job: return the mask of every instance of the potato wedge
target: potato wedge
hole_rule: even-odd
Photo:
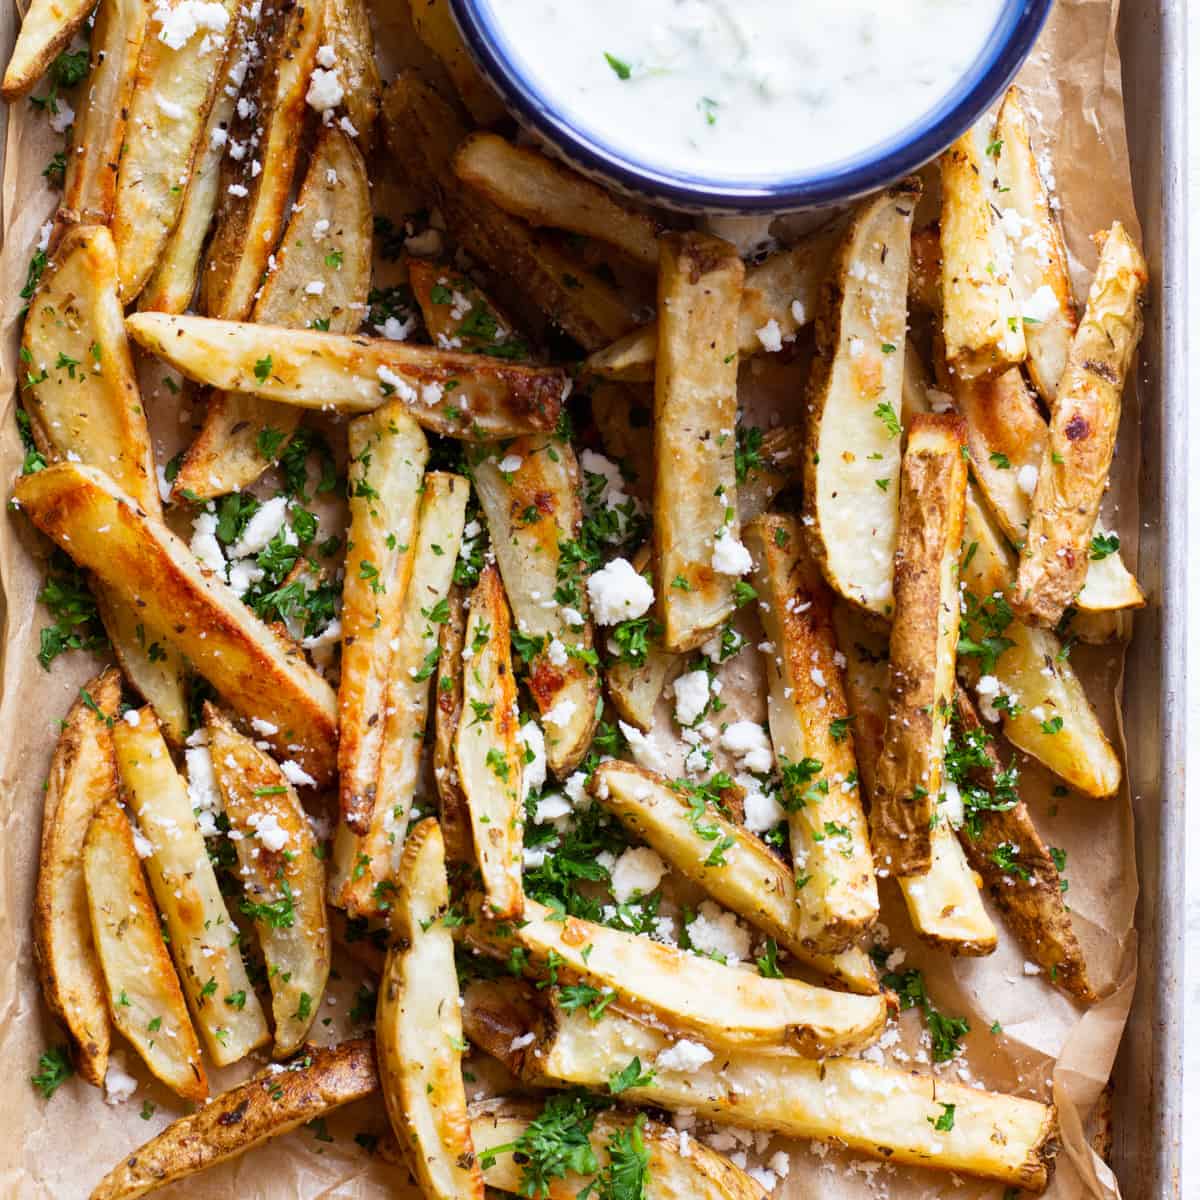
[[[1120,418],[1122,392],[1142,333],[1141,300],[1148,282],[1146,260],[1118,221],[1109,229],[1081,323],[1074,339],[1051,418],[1049,436],[1032,501],[1032,515],[1017,578],[1016,611],[1039,624],[1052,628],[1083,588],[1088,571],[1089,546],[1109,472]]]
[[[963,689],[957,690],[947,756],[957,754],[962,763],[972,763],[958,783],[966,814],[958,837],[973,868],[984,878],[986,890],[1029,959],[1043,967],[1051,981],[1086,1004],[1096,999],[1088,978],[1087,965],[1071,924],[1058,868],[1016,789],[1016,765],[1004,770],[991,740]]]
[[[390,1123],[412,1166],[423,1195],[430,1200],[482,1200],[484,1184],[474,1150],[462,1072],[462,1025],[452,932],[440,919],[450,904],[443,845],[438,823],[429,817],[412,830],[395,879],[396,893],[391,915],[392,938],[379,990],[376,1030],[380,1078]]]
[[[381,718],[374,803],[367,834],[357,836],[348,825],[340,824],[335,837],[330,898],[353,916],[384,916],[389,909],[419,776],[429,704],[430,678],[437,668],[439,620],[448,613],[448,595],[461,541],[469,484],[465,477],[433,471],[424,477],[410,576],[390,646],[390,661]]]
[[[87,1082],[102,1088],[107,1067],[111,1036],[104,981],[89,921],[82,857],[84,838],[91,820],[101,806],[117,798],[118,778],[108,723],[118,712],[121,696],[120,674],[111,668],[85,686],[67,714],[51,762],[45,792],[38,877],[33,916],[33,958],[47,1007],[70,1033],[76,1068]]]
[[[746,270],[737,321],[738,354],[743,358],[762,353],[766,347],[758,331],[773,345],[771,322],[776,326],[781,342],[790,340],[814,319],[819,288],[834,248],[835,230],[829,227],[801,239],[796,245],[774,254]],[[649,322],[589,356],[584,369],[594,375],[627,382],[648,382],[654,380],[658,341],[658,322]]]
[[[474,845],[490,915],[503,920],[520,917],[523,909],[521,816],[524,796],[523,775],[524,748],[518,736],[519,720],[515,682],[511,659],[510,616],[498,569],[492,564],[483,569],[470,599],[463,653],[464,657],[462,715],[454,741],[459,781],[469,807]]]
[[[439,817],[448,860],[456,863],[471,862],[474,856],[470,812],[460,784],[454,749],[463,703],[463,651],[466,623],[466,610],[462,589],[454,583],[447,594],[447,616],[438,629],[438,659],[435,691],[433,769],[439,804]]]
[[[76,224],[108,225],[113,212],[121,147],[125,136],[127,116],[149,18],[149,6],[142,0],[101,0],[95,11],[95,20],[91,35],[89,72],[73,126],[57,220],[60,227]]]
[[[909,307],[941,316],[941,239],[939,227],[935,224],[914,229],[911,238],[908,295]]]
[[[892,604],[892,566],[896,537],[900,467],[900,422],[907,308],[906,301],[911,224],[920,192],[919,182],[909,179],[862,203],[847,230],[822,289],[817,318],[817,349],[807,393],[804,511],[814,555],[833,591],[877,614],[888,615]]]
[[[802,525],[790,516],[763,515],[746,527],[746,544],[757,567],[752,579],[758,593],[767,649],[762,653],[769,689],[767,710],[772,742],[786,785],[785,797],[795,878],[806,883],[795,892],[795,925],[807,947],[830,952],[847,950],[878,916],[878,895],[870,841],[859,793],[853,735],[848,720],[837,647],[830,618],[831,596],[807,551]]]
[[[20,478],[13,487],[16,501],[37,527],[61,545],[82,566],[92,571],[121,601],[141,612],[149,629],[161,629],[240,715],[274,723],[280,732],[268,738],[282,757],[293,759],[321,784],[334,775],[337,703],[327,683],[303,659],[299,651],[285,645],[240,602],[228,587],[201,569],[185,544],[164,526],[146,517],[114,483],[96,469],[69,462]]]
[[[463,41],[447,0],[417,0],[411,6],[413,24],[419,38],[445,67],[466,109],[477,124],[485,126],[495,124],[506,116],[504,105],[486,79],[481,75]]]
[[[520,945],[528,952],[527,969],[536,977],[546,976],[546,962],[553,962],[559,981],[581,980],[597,988],[612,989],[621,1005],[656,1027],[697,1037],[720,1048],[788,1048],[805,1056],[820,1057],[839,1049],[858,1050],[876,1041],[887,1017],[883,995],[853,995],[817,987],[798,980],[765,978],[641,936],[571,917],[557,919],[551,910],[527,897],[522,922],[496,926],[483,921],[463,927],[466,942],[492,954]]]
[[[736,326],[744,269],[732,245],[704,234],[682,234],[662,238],[659,289],[660,324],[655,391],[654,438],[656,468],[653,503],[658,610],[664,627],[663,646],[671,652],[698,647],[734,609],[733,586],[739,571],[729,569],[741,555],[734,462],[737,403],[737,359]]]
[[[900,509],[894,576],[894,606],[889,655],[889,707],[883,747],[876,770],[876,785],[871,802],[872,844],[878,871],[903,877],[928,872],[932,863],[932,829],[938,822],[937,799],[941,792],[945,731],[953,700],[960,612],[958,575],[968,471],[963,453],[967,435],[965,422],[956,415],[917,414],[910,428],[902,463]]]
[[[946,356],[954,373],[964,380],[999,374],[1025,361],[1026,344],[1020,306],[1014,293],[1014,265],[994,204],[994,160],[987,150],[987,134],[978,126],[965,132],[939,159],[943,199],[941,222],[941,314]]]
[[[993,660],[988,654],[977,658],[978,666],[990,669],[972,671],[975,688],[984,687],[989,703],[983,709],[1001,713],[1005,735],[1012,744],[1037,759],[1079,791],[1099,798],[1115,794],[1121,781],[1121,765],[1058,638],[1049,631],[1012,617],[1006,597],[1010,596],[1015,567],[1012,556],[970,489],[967,498],[961,578],[976,607],[967,624],[973,641],[989,635],[1010,642]],[[1013,702],[1001,707],[993,702],[1002,694]],[[964,657],[960,642],[960,664]]]
[[[208,117],[233,39],[229,26],[238,20],[245,0],[218,0],[221,11],[210,14],[203,29],[196,24],[187,38],[166,23],[170,10],[165,6],[155,11],[146,32],[134,85],[130,97],[125,134],[121,150],[111,230],[118,254],[121,301],[126,304],[136,299],[150,277],[177,222]]]
[[[348,545],[342,612],[342,660],[338,699],[338,762],[341,821],[357,834],[368,833],[376,800],[388,680],[393,657],[391,646],[397,632],[411,576],[420,504],[420,488],[428,455],[428,441],[397,399],[352,423],[348,430],[350,460]]]
[[[264,1014],[248,978],[238,945],[239,933],[226,910],[183,779],[176,772],[152,710],[137,710],[137,722],[121,721],[114,726],[113,738],[123,792],[152,851],[145,861],[152,889],[170,935],[170,948],[193,1013],[213,1061],[220,1067],[233,1063],[271,1039]]]
[[[698,1140],[688,1139],[668,1126],[618,1110],[597,1112],[586,1133],[601,1172],[610,1161],[607,1150],[616,1137],[632,1138],[647,1154],[644,1176],[644,1200],[766,1200],[766,1193],[753,1178]],[[471,1134],[483,1166],[484,1183],[505,1193],[520,1194],[525,1173],[523,1158],[511,1148],[545,1109],[535,1101],[499,1098],[470,1105]],[[549,1181],[544,1200],[574,1200],[594,1176],[568,1171],[562,1178]]]
[[[495,133],[477,132],[470,135],[454,153],[453,170],[460,180],[507,212],[535,227],[549,226],[612,244],[649,271],[657,271],[659,259],[658,226],[646,213],[616,198],[611,191],[531,148],[515,146]]]
[[[350,337],[308,330],[292,330],[202,318],[138,312],[125,320],[133,339],[195,381],[309,409],[333,408],[352,413],[373,411],[395,395],[425,430],[479,442],[554,428],[568,386],[566,374],[558,368],[511,365],[477,356],[410,345],[381,338]]]
[[[91,0],[32,0],[25,12],[16,37],[16,42],[0,85],[0,96],[11,103],[30,91],[50,67],[52,62],[82,27],[93,5]]]
[[[710,896],[769,935],[805,965],[852,990],[870,994],[878,990],[873,974],[852,945],[833,955],[817,953],[804,937],[800,901],[807,887],[797,890],[794,876],[759,839],[716,811],[697,815],[692,794],[676,784],[627,763],[611,761],[598,767],[589,790],[598,802],[681,873],[701,885]]]
[[[472,467],[475,489],[490,532],[492,544],[518,632],[538,645],[529,662],[528,683],[545,726],[547,762],[560,779],[573,771],[589,748],[596,723],[600,686],[597,671],[579,656],[593,648],[593,630],[582,568],[565,556],[562,546],[577,539],[582,521],[581,476],[571,444],[552,436],[522,438],[497,449]],[[546,604],[559,594],[568,595],[566,603]]]
[[[466,351],[514,361],[528,361],[532,356],[530,348],[516,332],[512,323],[478,285],[461,272],[429,260],[413,258],[408,263],[409,285],[420,308],[431,342],[439,348]]]
[[[231,129],[230,137],[256,149],[239,160],[229,155],[223,163],[217,225],[209,246],[201,281],[202,310],[218,319],[245,320],[250,312],[283,229],[284,214],[302,141],[299,135],[306,110],[306,94],[323,35],[326,0],[308,0],[263,11],[256,37],[263,51],[247,88],[251,102]]]
[[[356,333],[361,323],[370,287],[372,246],[372,217],[367,170],[355,143],[337,128],[325,128],[319,136],[300,194],[275,258],[275,268],[264,283],[253,308],[253,322],[295,329],[317,328],[340,334]],[[237,392],[216,392],[210,398],[203,427],[188,450],[173,485],[174,495],[206,499],[250,486],[282,450],[301,421],[303,409]]]
[[[816,1061],[796,1055],[740,1049],[723,1050],[697,1069],[654,1064],[672,1045],[666,1035],[610,1009],[600,1022],[592,1022],[583,1008],[568,1013],[555,1006],[549,1015],[533,1021],[496,983],[476,982],[467,989],[463,1019],[467,1035],[526,1082],[602,1088],[634,1058],[653,1070],[649,1084],[622,1092],[626,1100],[676,1111],[683,1110],[731,1124],[796,1137],[839,1142],[869,1157],[954,1171],[1039,1192],[1046,1187],[1057,1121],[1055,1108],[1032,1100],[950,1084],[944,1078],[901,1071],[858,1059],[834,1057]],[[956,1114],[953,1130],[934,1130],[934,1123],[951,1104]]]
[[[1020,308],[1027,350],[1026,368],[1038,392],[1052,409],[1078,323],[1066,249],[1059,221],[1039,169],[1019,89],[1010,86],[1001,105],[992,137],[1001,223],[1009,235],[1013,264],[1013,285]]]
[[[381,80],[375,54],[375,46],[365,0],[325,0],[323,41],[332,46],[337,66],[337,72],[344,91],[343,105],[363,155],[369,154],[374,145],[376,128],[381,102]]]
[[[238,835],[234,840],[244,893],[243,912],[252,919],[267,968],[274,1020],[274,1058],[285,1058],[302,1045],[320,1007],[330,969],[331,941],[325,914],[325,871],[308,817],[293,787],[280,767],[236,728],[213,704],[205,703],[204,716],[214,772],[230,827]]]
[[[106,800],[93,816],[84,842],[82,864],[95,947],[102,967],[109,1009],[114,1025],[133,1045],[153,1075],[186,1100],[203,1104],[209,1092],[198,1041],[171,956],[167,949],[127,818],[112,797]]]
[[[135,1200],[162,1186],[234,1158],[305,1123],[325,1115],[343,1105],[370,1096],[379,1086],[373,1039],[362,1038],[327,1047],[310,1047],[282,1071],[275,1065],[228,1090],[195,1113],[178,1119],[116,1165],[92,1191],[90,1200]]]

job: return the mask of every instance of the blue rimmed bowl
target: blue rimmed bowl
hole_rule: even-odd
[[[835,162],[772,179],[741,182],[671,169],[605,142],[561,110],[496,18],[491,0],[449,0],[468,49],[517,120],[586,174],[600,177],[620,189],[675,209],[724,213],[775,213],[827,206],[875,191],[914,171],[940,153],[977,120],[1010,83],[1031,50],[1053,5],[1053,0],[1008,0],[980,54],[942,100],[915,122],[864,151]]]

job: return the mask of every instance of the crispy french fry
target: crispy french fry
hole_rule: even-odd
[[[255,145],[255,152],[239,160],[227,156],[222,168],[220,208],[201,281],[202,310],[215,317],[243,321],[250,312],[283,229],[284,213],[302,140],[297,134],[302,127],[310,78],[323,35],[326,0],[307,0],[264,11],[256,37],[265,49],[250,83],[251,101],[229,133],[233,139]]]
[[[479,356],[409,345],[381,338],[350,337],[308,330],[291,330],[204,318],[138,312],[125,320],[133,339],[195,381],[309,409],[334,408],[349,412],[372,412],[394,395],[423,427],[435,433],[472,440],[491,440],[554,428],[568,384],[560,368],[509,365]]]
[[[776,326],[781,342],[791,339],[814,319],[820,284],[834,248],[835,230],[829,227],[802,239],[794,246],[770,256],[759,265],[746,269],[737,322],[738,353],[743,359],[764,352],[764,337],[773,344],[771,324]],[[654,380],[658,341],[657,321],[639,327],[613,343],[592,353],[584,366],[591,374],[627,382],[648,382]]]
[[[35,525],[69,552],[79,564],[91,570],[120,601],[142,613],[148,629],[161,629],[239,714],[273,723],[280,732],[269,738],[282,757],[292,757],[321,784],[330,781],[335,763],[336,704],[329,686],[294,649],[286,646],[236,598],[227,586],[202,570],[181,540],[159,523],[148,519],[110,479],[94,469],[67,461],[18,480],[13,489],[17,501]]]
[[[506,211],[534,226],[550,226],[612,244],[649,270],[657,270],[659,258],[657,225],[647,214],[615,198],[614,193],[535,150],[514,145],[496,134],[478,131],[467,138],[455,153],[453,167],[459,179]]]
[[[395,881],[396,893],[391,915],[392,939],[379,989],[376,1031],[381,1083],[390,1123],[401,1144],[405,1147],[422,1191],[427,1200],[482,1200],[484,1181],[475,1157],[462,1073],[462,1026],[452,933],[440,919],[449,904],[443,845],[438,823],[429,817],[414,829],[408,840]]]
[[[472,467],[475,489],[487,522],[494,550],[518,632],[539,644],[529,663],[528,683],[545,726],[547,762],[559,778],[572,772],[589,748],[596,723],[600,687],[597,672],[579,656],[592,648],[593,634],[583,576],[564,557],[563,545],[577,539],[582,521],[579,466],[570,444],[553,436],[522,438],[494,452]],[[572,603],[546,606],[559,588],[572,587]]]
[[[433,768],[439,803],[439,815],[447,858],[454,863],[473,862],[473,844],[470,812],[460,784],[454,749],[463,704],[463,650],[466,622],[466,611],[462,589],[454,583],[447,594],[447,616],[438,629],[438,658],[435,692]]]
[[[348,430],[351,463],[348,542],[352,548],[347,557],[342,611],[343,653],[338,699],[338,763],[342,820],[354,834],[368,833],[376,801],[388,679],[393,657],[391,647],[399,624],[412,571],[420,501],[420,488],[429,448],[421,429],[406,413],[400,400],[392,400],[382,409],[353,421]]]
[[[485,567],[471,596],[464,643],[463,706],[455,741],[455,755],[459,780],[469,808],[475,850],[491,915],[500,920],[520,917],[523,908],[521,811],[523,799],[523,748],[518,735],[519,720],[511,658],[510,615],[497,567]]]
[[[438,632],[441,617],[449,615],[447,599],[461,540],[469,484],[463,476],[434,472],[425,475],[409,583],[404,593],[394,634],[390,641],[390,662],[381,717],[374,802],[367,834],[358,836],[345,823],[338,828],[334,846],[331,898],[353,916],[383,916],[389,909],[418,780],[429,703],[430,681],[439,661]]]
[[[245,898],[266,964],[274,1018],[274,1056],[281,1059],[295,1052],[303,1043],[321,1005],[330,966],[331,948],[324,903],[325,873],[312,829],[293,786],[278,765],[239,731],[214,705],[206,702],[204,714],[214,772],[230,827],[239,835],[234,841]]]
[[[363,1038],[328,1047],[310,1047],[282,1072],[275,1065],[230,1089],[194,1113],[177,1120],[114,1167],[91,1193],[90,1200],[136,1200],[157,1188],[242,1155],[253,1148],[351,1102],[371,1095],[379,1087],[373,1039]]]
[[[114,726],[113,739],[124,794],[152,851],[146,860],[152,890],[170,933],[170,948],[193,1013],[213,1061],[220,1066],[232,1064],[271,1039],[264,1014],[248,978],[238,945],[239,934],[225,907],[183,780],[177,773],[151,709],[138,710],[136,723],[121,721]]]
[[[1088,570],[1090,542],[1109,473],[1121,411],[1121,396],[1142,332],[1141,300],[1149,279],[1145,259],[1118,221],[1109,229],[1082,321],[1073,341],[1052,414],[1049,435],[1032,502],[1032,516],[1018,571],[1015,609],[1032,621],[1053,628],[1084,586]]]
[[[529,347],[517,333],[512,323],[478,285],[462,273],[429,260],[412,258],[408,263],[409,285],[419,306],[432,343],[442,349],[462,350],[514,361],[527,361],[532,357]]]
[[[1025,361],[1026,343],[1019,305],[1014,294],[1012,258],[994,208],[994,160],[985,150],[986,136],[978,126],[965,132],[940,158],[943,199],[941,222],[941,314],[947,358],[955,374],[965,379],[998,374]]]
[[[769,687],[767,709],[772,741],[788,790],[787,807],[792,859],[796,877],[807,881],[795,894],[797,931],[811,950],[844,951],[873,923],[878,914],[878,896],[867,826],[859,796],[854,749],[830,613],[831,596],[806,549],[802,525],[792,517],[763,515],[746,527],[746,544],[756,565],[753,581],[759,597],[767,649],[762,653]]]
[[[446,69],[466,109],[479,125],[493,125],[507,115],[504,106],[490,85],[479,72],[463,41],[447,0],[419,0],[411,6],[413,24],[418,36]]]
[[[939,820],[936,807],[941,788],[945,731],[954,691],[959,622],[958,572],[968,471],[962,452],[966,442],[966,422],[954,415],[918,414],[912,421],[902,464],[900,510],[894,577],[895,602],[889,652],[889,707],[883,747],[876,770],[876,786],[871,803],[872,844],[878,869],[899,877],[927,873],[933,861],[932,830]]]
[[[335,127],[322,130],[291,218],[276,256],[275,268],[261,288],[251,316],[255,323],[297,329],[320,329],[344,335],[358,331],[371,283],[372,219],[367,169],[353,141]],[[303,409],[237,392],[217,392],[210,398],[202,430],[189,448],[173,485],[174,495],[208,498],[247,487],[268,467],[301,422]]]
[[[122,143],[111,229],[119,258],[120,293],[123,304],[136,299],[150,277],[177,222],[208,117],[231,45],[229,25],[238,20],[244,0],[219,0],[224,23],[216,20],[203,31],[197,26],[183,43],[163,26],[168,12],[165,7],[152,17],[146,31],[136,78],[130,97],[125,134]]]
[[[911,238],[908,290],[909,307],[934,314],[941,314],[941,235],[937,224],[914,229]]]
[[[693,650],[734,610],[733,587],[738,571],[729,569],[741,554],[734,459],[737,400],[736,326],[744,269],[732,245],[702,234],[665,235],[661,242],[658,347],[654,416],[655,476],[653,509],[658,602],[666,650]]]
[[[845,234],[821,293],[817,321],[817,354],[809,381],[806,408],[804,512],[814,555],[833,591],[877,614],[887,615],[892,605],[892,564],[896,536],[900,466],[900,426],[910,229],[921,186],[910,179],[862,203]]]
[[[83,840],[92,817],[101,806],[116,799],[118,786],[116,765],[108,723],[119,710],[121,691],[120,673],[110,668],[86,686],[68,713],[55,749],[46,784],[37,888],[34,901],[33,926],[34,962],[47,1006],[70,1033],[77,1070],[91,1085],[102,1088],[108,1062],[111,1034],[105,999],[106,991],[90,928],[82,860]]]
[[[723,1049],[699,1068],[655,1064],[671,1047],[666,1035],[610,1009],[600,1022],[592,1022],[583,1008],[569,1013],[555,1007],[549,1016],[533,1020],[495,983],[476,982],[468,987],[463,1019],[468,1036],[526,1082],[603,1087],[634,1058],[654,1070],[649,1083],[623,1092],[626,1099],[672,1110],[684,1110],[735,1125],[796,1137],[835,1141],[871,1157],[954,1171],[1035,1191],[1045,1190],[1057,1121],[1054,1107],[1031,1100],[950,1084],[944,1078],[901,1071],[857,1059],[832,1057],[817,1062],[794,1054],[774,1054],[748,1049]],[[956,1114],[952,1130],[933,1128],[949,1104]]]
[[[323,40],[333,48],[338,76],[344,91],[343,104],[360,148],[365,156],[373,149],[381,101],[381,80],[375,54],[375,44],[364,0],[325,0]]]
[[[130,826],[114,797],[105,801],[92,818],[83,846],[82,864],[94,941],[104,974],[105,992],[114,1025],[131,1042],[154,1076],[184,1098],[202,1104],[209,1094],[200,1047],[171,957],[166,947]]]
[[[149,17],[149,7],[144,0],[103,0],[96,6],[95,21],[90,40],[89,73],[84,87],[83,100],[73,126],[57,220],[60,227],[73,224],[108,224],[112,217],[121,147],[124,140],[128,112]]]
[[[45,73],[56,56],[65,48],[83,25],[92,7],[92,0],[31,0],[17,34],[16,42],[0,85],[0,96],[11,103],[30,91]]]

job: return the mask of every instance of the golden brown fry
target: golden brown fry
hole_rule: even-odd
[[[528,347],[516,332],[514,326],[482,289],[463,273],[431,260],[412,258],[408,264],[409,285],[418,304],[431,342],[438,348],[488,354],[514,361],[528,361],[532,356]]]
[[[234,838],[241,880],[267,969],[274,1020],[274,1058],[284,1058],[295,1052],[302,1044],[320,1008],[329,972],[331,948],[325,908],[325,871],[309,820],[292,784],[277,764],[240,732],[213,704],[205,703],[204,715],[214,772]]]
[[[475,122],[485,126],[494,124],[506,116],[504,105],[485,78],[480,74],[463,41],[447,0],[413,0],[411,7],[413,25],[419,37],[445,67],[464,105]]]
[[[475,1156],[462,1072],[463,1033],[452,933],[441,920],[449,904],[443,845],[438,822],[428,817],[410,833],[395,881],[395,900],[391,913],[392,939],[380,985],[376,1033],[381,1083],[390,1123],[405,1149],[426,1200],[483,1200],[483,1179]]]
[[[369,1096],[379,1087],[373,1039],[363,1038],[324,1048],[311,1047],[281,1071],[275,1066],[226,1091],[194,1114],[180,1118],[116,1165],[91,1193],[90,1200],[135,1200],[162,1186],[238,1156],[309,1121],[322,1117],[340,1106]]]
[[[447,619],[439,626],[435,694],[433,768],[439,803],[439,817],[448,860],[456,863],[473,862],[473,845],[470,812],[459,781],[454,746],[462,711],[463,681],[463,650],[466,622],[466,609],[462,589],[456,584],[449,590]]]
[[[331,779],[335,762],[336,704],[330,688],[294,648],[287,647],[240,602],[228,587],[201,569],[184,543],[164,526],[147,518],[106,476],[92,468],[69,462],[20,478],[13,487],[16,500],[36,526],[66,549],[81,566],[91,570],[114,595],[143,614],[148,629],[161,629],[229,704],[247,719],[256,717],[274,724],[280,732],[268,738],[283,757],[291,757],[321,784]]]
[[[103,802],[90,823],[83,848],[83,866],[94,941],[104,974],[105,992],[114,1025],[133,1045],[154,1076],[187,1100],[202,1104],[208,1094],[207,1079],[201,1060],[201,1051],[172,960],[164,942],[157,911],[152,901],[130,826],[114,797]]]
[[[332,46],[336,62],[336,69],[345,94],[342,102],[355,133],[357,144],[366,157],[374,146],[381,99],[381,83],[373,36],[364,0],[325,0],[323,41]]]
[[[49,68],[53,61],[82,27],[92,7],[92,0],[31,0],[17,33],[16,42],[0,85],[0,97],[11,103],[32,89]]]
[[[107,1067],[111,1034],[105,999],[106,992],[89,922],[82,859],[83,841],[90,821],[101,805],[116,800],[118,783],[116,765],[108,724],[119,709],[121,694],[120,674],[111,668],[87,684],[67,715],[51,763],[45,791],[38,878],[33,917],[33,958],[46,1004],[71,1035],[75,1064],[81,1076],[94,1086],[102,1088]],[[89,696],[97,711],[85,702],[83,695]]]
[[[1145,259],[1118,221],[1109,229],[1083,318],[1074,339],[1051,418],[1050,433],[1032,502],[1032,516],[1017,578],[1015,610],[1039,624],[1052,628],[1082,589],[1088,571],[1089,545],[1108,478],[1121,411],[1121,395],[1142,333],[1141,300],[1149,279]]]
[[[733,587],[738,575],[737,560],[745,555],[740,546],[734,461],[737,406],[737,316],[745,270],[732,245],[703,234],[671,234],[662,238],[659,283],[659,337],[655,391],[654,436],[656,467],[653,504],[658,607],[664,629],[663,646],[679,652],[696,648],[734,610]]]
[[[928,313],[941,314],[941,239],[939,227],[935,224],[912,230],[908,287],[909,308],[923,310]]]

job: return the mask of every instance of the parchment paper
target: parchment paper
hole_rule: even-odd
[[[1132,997],[1135,954],[1133,824],[1127,790],[1111,802],[1049,795],[1053,780],[1036,763],[1024,762],[1022,792],[1046,841],[1067,851],[1068,899],[1100,1001],[1087,1011],[1023,968],[1024,957],[997,916],[1001,946],[989,959],[951,960],[916,943],[892,885],[884,888],[882,921],[910,964],[921,967],[937,1006],[972,1023],[964,1057],[936,1069],[950,1078],[1054,1101],[1061,1107],[1062,1145],[1049,1195],[1057,1199],[1119,1196],[1113,1176],[1088,1146],[1089,1119],[1109,1075]],[[40,828],[42,786],[60,719],[96,664],[79,653],[62,656],[48,674],[35,661],[39,629],[46,619],[35,603],[46,548],[18,514],[0,518],[0,580],[4,596],[0,758],[0,1055],[7,1072],[7,1099],[0,1107],[0,1193],[7,1197],[81,1197],[122,1156],[185,1111],[179,1100],[149,1079],[130,1051],[117,1051],[141,1083],[135,1099],[115,1108],[76,1078],[45,1103],[27,1082],[44,1047],[64,1041],[42,1006],[31,962],[30,914]],[[1080,299],[1097,257],[1089,236],[1118,218],[1136,232],[1114,29],[1118,0],[1061,0],[1021,79],[1053,164]],[[161,1191],[168,1197],[355,1197],[412,1194],[404,1172],[366,1155],[353,1136],[385,1128],[381,1101],[356,1105],[329,1119],[327,1136],[305,1128],[226,1166]],[[0,316],[0,478],[12,479],[23,458],[13,419],[21,289],[30,255],[58,197],[46,187],[41,170],[61,141],[26,102],[10,109],[4,152]],[[870,1162],[834,1149],[775,1141],[749,1149],[753,1164],[786,1147],[792,1171],[776,1195],[854,1200],[870,1196],[1000,1198],[1005,1189],[936,1172]],[[1130,388],[1105,519],[1119,531],[1126,562],[1137,562],[1138,397]],[[1077,647],[1071,656],[1110,735],[1124,744],[1118,709],[1123,653],[1116,647]],[[400,65],[417,65],[443,85],[446,78],[413,38],[405,4],[378,0],[375,14],[386,79]],[[158,368],[142,373],[161,462],[186,440],[197,415],[179,413],[179,400],[155,386]],[[362,972],[341,959],[313,1037],[324,1042],[344,1037]],[[737,714],[752,716],[763,695],[753,650],[727,664],[725,698]],[[900,1062],[913,1069],[931,1071],[917,1013],[900,1017]],[[497,1085],[498,1069],[475,1056],[471,1091]],[[788,387],[775,383],[772,416],[794,422]],[[0,11],[0,46],[11,47],[18,17],[7,4]],[[231,1085],[251,1067],[211,1072],[214,1091]],[[381,209],[402,193],[385,180],[376,193]],[[141,1118],[143,1099],[155,1109]],[[751,366],[746,390],[756,390]]]

